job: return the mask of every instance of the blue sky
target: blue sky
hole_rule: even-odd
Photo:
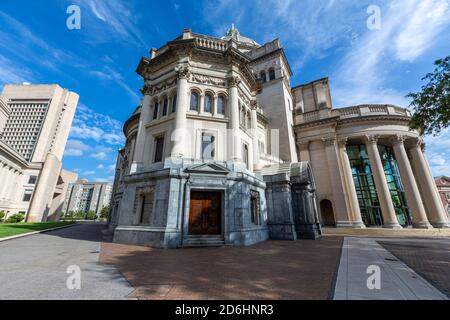
[[[117,151],[123,144],[122,124],[139,103],[142,83],[135,70],[141,56],[148,56],[150,47],[159,47],[180,34],[183,28],[190,28],[195,32],[221,37],[233,22],[243,35],[262,43],[277,38],[281,40],[294,73],[292,85],[304,83],[326,76],[330,78],[334,107],[341,107],[363,103],[390,103],[407,106],[406,93],[420,89],[422,77],[433,69],[432,61],[450,54],[450,0],[365,1],[333,0],[328,1],[314,0],[245,0],[198,0],[136,1],[102,0],[0,0],[0,87],[6,83],[56,83],[80,94],[80,100],[63,161],[65,168],[91,180],[112,180]],[[437,137],[427,137],[427,153],[434,175],[450,174],[450,130]],[[81,30],[67,30],[67,7],[74,4],[81,8]],[[380,7],[381,26],[379,30],[368,30],[366,22],[370,15],[367,10],[370,4]]]

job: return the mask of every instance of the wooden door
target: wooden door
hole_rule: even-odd
[[[221,201],[221,192],[214,192],[192,191],[190,201],[189,224],[189,235],[214,235],[221,234],[221,210],[222,206]]]

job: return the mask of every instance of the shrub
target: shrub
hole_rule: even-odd
[[[88,211],[87,213],[86,211],[85,218],[87,220],[95,220],[96,218],[96,212],[94,211]]]
[[[12,215],[7,219],[7,223],[18,223],[23,221],[25,217],[25,215],[21,213],[17,213]]]
[[[5,218],[6,214],[4,211],[0,211],[0,222],[3,222],[4,218]]]

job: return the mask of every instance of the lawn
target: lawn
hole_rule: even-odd
[[[44,222],[42,223],[12,223],[0,224],[0,238],[12,236],[19,234],[48,229],[68,225],[74,222]]]

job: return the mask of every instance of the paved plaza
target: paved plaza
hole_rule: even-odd
[[[281,241],[269,241],[248,247],[195,248],[172,250],[157,249],[145,246],[125,245],[112,243],[104,234],[105,225],[97,223],[83,223],[73,227],[7,241],[0,243],[0,258],[2,265],[0,272],[0,299],[240,299],[435,299],[439,300],[448,299],[450,278],[450,239],[406,239],[327,236],[317,240]],[[78,265],[81,271],[81,290],[68,290],[66,283],[68,277],[67,266]],[[367,287],[367,268],[370,264],[380,266],[381,288],[370,291]]]

